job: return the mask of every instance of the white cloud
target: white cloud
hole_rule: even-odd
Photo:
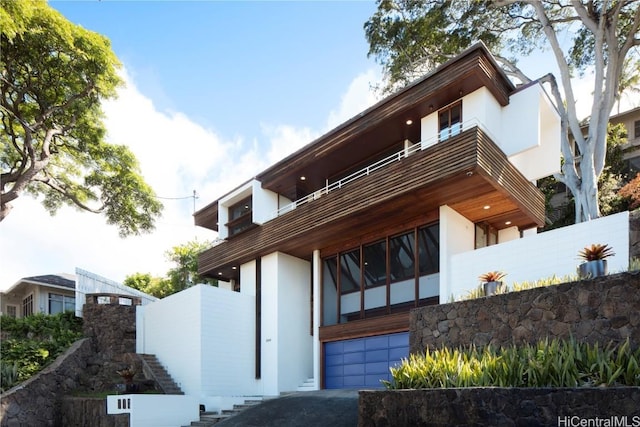
[[[327,122],[326,131],[335,127],[375,104],[379,99],[372,88],[381,78],[380,74],[371,68],[369,70],[357,76],[351,83],[346,92],[342,97],[340,104],[337,110],[332,110],[329,115]]]
[[[163,254],[172,247],[197,237],[200,241],[215,238],[215,232],[194,226],[192,217],[194,200],[190,197],[195,189],[198,193],[197,210],[313,140],[323,131],[280,124],[262,126],[265,144],[254,141],[248,142],[240,137],[227,141],[213,130],[204,128],[179,112],[159,112],[151,100],[139,92],[132,78],[125,72],[126,87],[120,90],[118,98],[103,105],[109,142],[129,146],[139,160],[142,174],[160,197],[187,197],[181,200],[163,200],[165,209],[152,234],[120,239],[114,226],[106,226],[104,217],[64,206],[55,217],[49,216],[39,202],[25,195],[14,202],[14,210],[0,225],[1,244],[0,249],[0,288],[7,287],[23,277],[56,273],[74,273],[76,266],[119,282],[133,272],[148,272],[154,275],[164,275],[169,267]],[[355,78],[336,109],[329,114],[327,129],[336,125],[376,102],[368,87],[375,75],[370,71]]]

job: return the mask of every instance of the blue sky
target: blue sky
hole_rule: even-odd
[[[275,162],[373,104],[377,100],[370,87],[379,80],[379,66],[368,57],[363,24],[375,10],[374,1],[270,2],[157,1],[70,1],[50,0],[50,5],[72,22],[110,38],[114,52],[123,63],[122,76],[126,82],[117,99],[103,103],[108,142],[127,145],[138,158],[143,176],[161,198],[188,196],[197,191],[196,209],[201,208]],[[15,201],[13,212],[2,222],[2,239],[9,244],[0,245],[0,287],[8,287],[22,277],[55,273],[74,273],[76,267],[119,281],[137,271],[162,277],[169,267],[164,251],[193,239],[214,240],[215,233],[193,225],[194,199],[164,200],[165,211],[152,234],[120,239],[115,228],[105,224],[103,217],[65,207],[51,218],[35,199],[25,196]]]
[[[371,1],[261,2],[228,1],[51,1],[51,5],[71,21],[108,37],[116,54],[126,66],[139,90],[154,101],[157,108],[163,111],[180,111],[204,126],[213,128],[224,135],[231,136],[240,134],[249,139],[260,137],[260,123],[288,123],[295,126],[321,127],[328,111],[333,108],[346,88],[356,75],[370,67],[377,67],[372,59],[367,58],[368,45],[364,36],[363,23],[375,12],[375,3]]]

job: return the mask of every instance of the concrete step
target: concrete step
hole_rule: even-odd
[[[233,409],[224,409],[220,412],[212,412],[204,411],[200,413],[200,420],[191,422],[190,426],[182,426],[185,427],[210,427],[223,420],[241,412],[246,409],[262,403],[262,400],[252,399],[243,401],[245,402],[241,404],[234,404]]]

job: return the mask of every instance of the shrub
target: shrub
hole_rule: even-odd
[[[9,335],[0,348],[0,359],[2,363],[0,370],[3,391],[20,382],[24,381],[44,368],[63,352],[75,341],[82,337],[82,320],[70,312],[53,315],[37,314],[18,319],[7,316],[0,316],[0,329]]]
[[[490,345],[481,350],[473,346],[452,349],[446,348],[431,350],[419,355],[412,354],[398,366],[391,368],[392,381],[381,381],[387,389],[397,389],[476,387],[570,387],[593,386],[640,386],[640,348],[632,352],[628,340],[618,345],[610,344],[604,347],[598,345],[578,342],[573,338],[565,341],[544,339],[533,345],[512,346],[493,349]]]

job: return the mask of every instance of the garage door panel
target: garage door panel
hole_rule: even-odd
[[[381,380],[390,380],[389,367],[398,364],[402,358],[408,358],[409,340],[408,333],[393,334],[339,341],[324,344],[325,388],[382,388]]]

